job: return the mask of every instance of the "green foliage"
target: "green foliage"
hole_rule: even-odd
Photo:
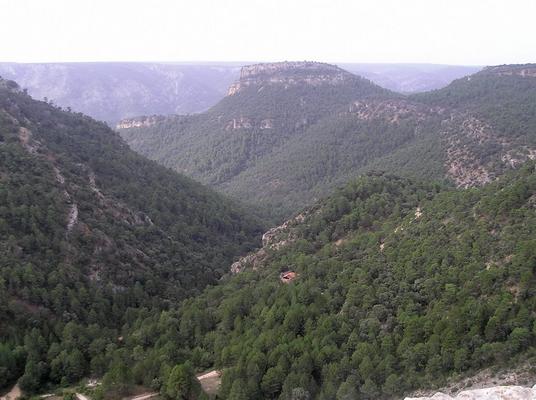
[[[253,204],[261,203],[272,215],[280,218],[310,202],[318,193],[325,194],[364,164],[370,157],[387,152],[413,138],[412,123],[396,128],[369,124],[355,117],[337,118],[338,115],[347,111],[349,104],[359,99],[399,98],[400,96],[383,89],[362,78],[347,74],[343,83],[335,85],[254,85],[243,87],[239,93],[225,98],[207,112],[190,116],[170,116],[149,127],[122,130],[121,134],[133,149],[166,166],[183,172],[232,196]],[[375,145],[369,139],[377,134],[382,136]]]
[[[5,387],[21,375],[23,371],[25,355],[22,347],[15,347],[8,343],[0,343],[0,387]]]
[[[122,130],[121,134],[133,149],[166,166],[184,173],[242,201],[264,205],[276,219],[289,216],[362,173],[376,170],[393,172],[398,175],[421,179],[441,181],[452,178],[452,171],[467,164],[468,173],[483,165],[493,179],[529,157],[536,143],[536,79],[530,77],[500,75],[485,70],[472,76],[458,80],[443,89],[406,97],[384,90],[358,77],[348,78],[339,85],[289,85],[263,84],[262,77],[256,82],[227,97],[207,112],[192,116],[169,116],[150,126]],[[487,128],[481,132],[471,130],[474,117]],[[358,112],[351,112],[356,101],[367,104]],[[458,160],[448,160],[449,154]]]
[[[159,312],[214,283],[225,273],[235,257],[255,247],[263,229],[257,219],[239,206],[194,182],[130,151],[120,137],[105,125],[82,115],[63,111],[10,88],[0,88],[0,270],[0,372],[0,387],[7,386],[21,376],[21,386],[30,393],[49,384],[72,384],[91,374],[100,376],[110,369],[115,350],[122,345],[121,330],[143,315]],[[67,223],[76,204],[77,218],[71,227]]]
[[[221,399],[374,399],[400,395],[416,387],[443,385],[447,379],[491,366],[501,366],[517,356],[530,353],[536,344],[536,270],[535,165],[530,164],[481,189],[457,190],[430,183],[420,183],[382,173],[371,173],[351,182],[314,207],[287,246],[269,250],[265,266],[233,276],[223,275],[235,256],[253,248],[261,228],[256,219],[230,201],[131,152],[111,129],[86,117],[62,111],[11,89],[0,88],[0,331],[0,373],[0,387],[19,379],[20,388],[31,393],[55,384],[69,385],[89,375],[104,378],[96,398],[120,398],[130,393],[134,384],[150,387],[170,399],[204,398],[194,373],[212,367],[223,371]],[[431,117],[424,122],[411,118],[396,125],[336,114],[359,95],[381,100],[387,93],[357,79],[345,88],[266,87],[261,106],[275,122],[278,135],[268,135],[260,129],[244,132],[226,131],[218,116],[242,117],[242,110],[256,114],[256,88],[228,98],[206,114],[165,120],[178,126],[155,125],[166,139],[166,157],[175,157],[176,144],[201,158],[173,168],[194,164],[199,177],[232,192],[239,189],[235,181],[275,183],[267,193],[250,184],[240,188],[247,198],[277,207],[276,216],[284,215],[349,178],[351,174],[384,165],[429,179],[440,176],[443,163],[440,134],[441,121]],[[433,105],[446,101],[439,92],[416,99]],[[294,270],[298,277],[289,284],[280,283],[280,271]],[[290,179],[283,185],[273,179],[274,164]],[[79,221],[67,227],[75,203]],[[308,119],[307,127],[295,125],[295,115]],[[422,150],[429,156],[422,165],[414,160]],[[493,120],[485,106],[473,111]],[[209,132],[207,142],[198,142],[199,132]],[[291,103],[275,101],[290,93]],[[522,136],[532,129],[530,120]]]
[[[536,216],[533,197],[536,192],[535,163],[530,163],[521,170],[481,189],[453,190],[379,174],[359,178],[319,204],[297,231],[297,240],[288,246],[271,252],[267,264],[256,271],[247,271],[227,279],[171,312],[136,321],[130,334],[132,338],[141,338],[151,331],[159,338],[144,342],[144,357],[166,359],[169,364],[202,359],[195,355],[206,351],[215,368],[224,370],[220,397],[226,399],[334,399],[372,399],[401,396],[410,389],[443,385],[448,378],[494,366],[505,366],[508,360],[527,352],[536,344],[534,315],[536,274],[534,269]],[[290,285],[279,282],[279,271],[289,268],[297,272],[297,277]],[[500,198],[515,198],[503,208]],[[192,364],[200,369],[208,367],[203,359],[203,365]],[[130,345],[140,345],[140,339]],[[176,349],[171,357],[169,349]]]
[[[445,88],[421,94],[412,95],[414,99],[428,103],[445,107],[450,107],[472,113],[487,121],[505,137],[511,140],[520,139],[526,144],[536,144],[536,79],[521,76],[514,73],[510,75],[506,74],[500,75],[491,68],[465,78],[458,79]],[[515,65],[511,67],[512,72],[518,69]]]
[[[163,386],[162,394],[166,399],[173,400],[193,400],[197,399],[201,391],[201,388],[199,382],[196,378],[193,369],[189,363],[176,365],[170,372]]]

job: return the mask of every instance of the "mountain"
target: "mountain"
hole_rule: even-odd
[[[385,88],[401,93],[408,93],[424,92],[445,87],[454,80],[480,71],[483,67],[475,66],[462,66],[431,64],[387,64],[347,63],[338,65],[353,73],[364,77]]]
[[[176,364],[197,371],[212,369],[224,373],[218,398],[227,399],[392,399],[411,394],[418,388],[432,390],[448,384],[455,389],[464,377],[470,384],[486,377],[492,386],[500,382],[535,382],[536,332],[536,241],[536,164],[531,161],[482,188],[456,189],[378,173],[361,176],[281,226],[265,233],[262,249],[241,259],[233,268],[234,274],[168,313],[141,318],[121,332],[127,339],[127,364],[132,365],[130,379],[137,384],[155,384],[164,394],[173,376],[167,372]],[[99,390],[112,390],[117,383],[110,383]]]
[[[162,114],[179,113],[183,114],[204,111],[221,99],[229,86],[237,78],[240,67],[234,63],[212,64],[130,63],[44,63],[34,64],[0,63],[0,76],[17,81],[23,88],[27,88],[29,94],[38,99],[47,98],[62,107],[68,107],[103,121],[113,124],[124,118],[153,113]]]
[[[439,90],[412,96],[412,100],[422,102],[430,106],[438,106],[452,111],[451,120],[460,120],[455,124],[447,127],[443,142],[445,148],[447,173],[456,184],[463,186],[486,183],[492,180],[510,168],[514,168],[527,160],[536,158],[536,64],[488,67],[479,73],[455,81],[445,88]]]
[[[98,374],[109,366],[108,351],[120,345],[118,330],[140,315],[162,310],[218,281],[236,257],[257,246],[262,226],[255,217],[238,205],[191,180],[156,164],[131,151],[119,136],[106,125],[81,114],[63,111],[45,102],[34,100],[12,82],[0,79],[0,388],[22,375],[21,386],[30,391],[46,388],[47,382],[63,383],[74,382],[89,374]]]
[[[536,154],[533,137],[536,131],[536,111],[533,106],[536,95],[536,80],[529,72],[522,76],[496,72],[491,68],[459,80],[440,90],[409,96],[394,93],[332,65],[305,62],[264,64],[243,68],[240,80],[231,86],[228,96],[205,113],[193,116],[154,117],[125,121],[118,126],[121,135],[134,150],[240,200],[266,206],[279,218],[287,216],[320,198],[358,174],[372,170],[385,170],[420,179],[447,180],[458,186],[468,187],[487,183]],[[518,68],[505,66],[503,70]]]
[[[262,247],[255,250],[261,226],[249,212],[228,199],[129,150],[125,142],[105,124],[30,98],[13,82],[0,80],[0,338],[0,387],[17,381],[28,394],[80,383],[86,377],[99,378],[100,385],[84,389],[94,399],[120,399],[140,387],[159,392],[163,398],[206,399],[195,373],[214,378],[221,399],[385,399],[456,384],[490,368],[494,374],[516,376],[519,367],[532,379],[536,347],[536,251],[536,166],[533,157],[533,65],[492,67],[433,92],[406,97],[381,88],[337,67],[320,63],[276,63],[245,67],[226,98],[205,113],[191,116],[155,117],[125,121],[122,132],[131,142],[167,138],[158,149],[176,162],[197,167],[197,176],[232,194],[234,183],[245,200],[279,207],[278,217],[300,209],[292,218],[262,235]],[[279,179],[280,185],[264,186],[267,178]],[[238,180],[248,174],[258,179]]]
[[[286,180],[281,176],[287,173],[288,162],[274,159],[283,152],[294,150],[301,152],[305,145],[304,141],[313,136],[315,131],[323,129],[323,121],[345,110],[352,102],[363,99],[399,98],[400,96],[379,87],[369,81],[351,74],[333,65],[308,62],[286,62],[254,65],[242,68],[240,79],[230,87],[228,94],[225,98],[205,113],[189,116],[172,116],[165,118],[139,119],[129,126],[126,120],[119,125],[121,134],[133,149],[170,167],[242,199],[248,199],[269,205],[272,209],[288,209],[289,201],[286,197],[290,192],[296,191],[296,200],[303,200],[315,190],[316,182],[306,182],[303,188],[296,187],[298,175]],[[289,173],[296,175],[304,171],[296,170]]]
[[[238,78],[240,69],[245,63],[164,63],[160,62],[148,63],[104,63],[0,63],[0,76],[16,81],[35,98],[40,99],[46,98],[63,107],[68,107],[113,125],[121,120],[143,115],[189,114],[205,111],[224,97],[229,86]],[[367,78],[380,86],[402,93],[410,93],[436,89],[447,85],[453,80],[477,71],[480,67],[449,66],[425,64],[341,64],[342,68]]]

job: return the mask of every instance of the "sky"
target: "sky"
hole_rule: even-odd
[[[0,0],[2,19],[0,26],[0,62],[180,61],[267,61],[304,60],[332,62],[409,63],[427,63],[483,65],[536,62],[536,0],[245,0]]]

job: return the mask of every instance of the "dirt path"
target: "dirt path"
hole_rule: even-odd
[[[201,375],[199,375],[196,377],[200,380],[208,379],[209,378],[220,377],[221,373],[219,371],[215,370],[213,370]]]
[[[201,384],[202,388],[207,394],[212,395],[216,394],[219,390],[221,383],[221,371],[217,370],[213,370],[196,376]]]
[[[17,384],[13,386],[13,387],[10,391],[10,392],[0,398],[0,400],[15,400],[21,397],[22,393],[18,385],[19,384]]]
[[[82,394],[78,393],[76,393],[76,398],[79,400],[91,400],[88,397]]]
[[[152,398],[158,396],[159,393],[155,392],[151,393],[147,393],[138,395],[134,397],[129,398],[129,400],[144,400]]]

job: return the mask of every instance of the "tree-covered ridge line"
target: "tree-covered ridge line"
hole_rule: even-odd
[[[20,377],[21,388],[31,392],[54,384],[75,382],[88,374],[101,375],[111,366],[110,351],[121,345],[119,330],[126,320],[133,318],[143,309],[156,313],[199,291],[226,273],[235,257],[256,247],[264,228],[253,214],[230,200],[131,151],[119,136],[104,124],[83,115],[62,110],[50,104],[34,100],[18,88],[14,82],[0,80],[0,342],[0,388]]]
[[[352,181],[319,202],[300,224],[294,225],[291,244],[269,250],[262,267],[233,277],[224,275],[233,257],[254,247],[260,225],[237,205],[135,154],[105,126],[81,115],[64,112],[8,87],[0,89],[0,233],[9,239],[0,241],[0,373],[2,386],[20,377],[21,387],[30,392],[73,383],[87,376],[104,377],[95,397],[120,398],[136,383],[160,391],[165,398],[203,398],[194,374],[212,367],[224,372],[220,397],[230,399],[362,398],[366,399],[395,397],[419,386],[438,385],[490,365],[504,369],[519,356],[534,361],[535,327],[535,167],[531,162],[482,188],[459,190],[431,182],[444,167],[445,126],[437,115],[422,122],[419,109],[444,109],[433,99],[384,98],[372,88],[360,105],[343,98],[344,104],[327,105],[322,116],[311,113],[315,130],[295,126],[286,143],[277,145],[295,157],[273,159],[291,176],[299,176],[304,188],[294,183],[291,200],[300,207],[346,180]],[[373,168],[411,172],[427,181],[423,182],[376,172],[357,179],[344,162],[363,171]],[[498,154],[481,145],[478,136],[465,135],[475,158]],[[248,122],[237,114],[231,132],[236,137]],[[281,283],[280,273],[289,270],[297,275],[290,284]],[[271,128],[259,121],[259,137],[266,141]],[[77,205],[78,221],[68,230],[73,202]],[[202,117],[176,117],[184,125]],[[271,176],[274,185],[282,194],[288,189]],[[375,107],[372,113],[359,114],[363,105]],[[330,155],[313,149],[338,148]],[[396,104],[396,114],[382,112]],[[324,133],[339,123],[331,137]],[[125,206],[134,214],[120,215]],[[90,273],[96,264],[101,275]],[[351,141],[358,125],[358,140]],[[301,144],[301,152],[288,143]],[[284,208],[283,198],[273,202]],[[491,138],[499,141],[509,132]]]
[[[328,83],[322,84],[323,71],[320,65],[314,72],[314,77],[319,80],[319,84],[292,84],[278,83],[277,79],[285,77],[285,69],[279,71],[269,78],[270,84],[264,84],[256,78],[234,95],[226,97],[205,113],[193,116],[177,116],[168,118],[149,127],[134,128],[120,131],[129,144],[145,155],[214,187],[221,188],[227,194],[235,193],[240,197],[265,205],[280,216],[288,210],[288,203],[281,202],[281,193],[290,192],[288,186],[279,187],[282,180],[275,176],[263,176],[272,173],[274,167],[262,165],[265,160],[269,160],[287,145],[294,138],[303,138],[307,131],[324,117],[337,113],[357,98],[399,96],[381,88],[364,79],[345,72],[333,66],[325,73],[344,73],[344,82],[334,85]],[[252,169],[263,175],[252,178],[253,182],[245,182],[237,187],[232,186],[233,182],[243,180],[240,175]],[[273,188],[276,192],[270,194],[275,199],[267,204],[266,188]],[[306,200],[302,195],[298,202]]]
[[[459,79],[443,89],[405,97],[333,68],[322,72],[321,65],[315,65],[314,83],[295,81],[291,86],[284,82],[296,72],[275,69],[268,74],[247,75],[242,86],[206,112],[195,116],[169,116],[147,125],[118,130],[132,148],[148,157],[243,201],[265,205],[279,221],[321,198],[357,175],[372,170],[385,170],[417,179],[446,180],[455,185],[465,187],[485,184],[536,156],[536,145],[533,140],[536,130],[536,77],[518,75],[514,66],[512,74],[492,73],[488,69],[466,78]],[[345,77],[335,86],[328,77],[321,85],[322,77],[339,72]]]
[[[198,370],[213,368],[223,370],[223,381],[219,397],[223,399],[344,399],[397,398],[417,388],[433,388],[490,367],[506,371],[520,359],[534,363],[536,338],[535,292],[536,288],[536,172],[533,162],[480,189],[454,189],[435,184],[423,184],[385,174],[373,174],[359,178],[320,203],[319,209],[305,217],[295,241],[270,252],[262,266],[228,277],[217,286],[209,288],[201,295],[186,301],[177,309],[139,319],[124,329],[128,354],[134,354],[131,381],[166,388],[172,366],[183,364]],[[290,283],[281,283],[280,271],[296,272],[296,278]]]

